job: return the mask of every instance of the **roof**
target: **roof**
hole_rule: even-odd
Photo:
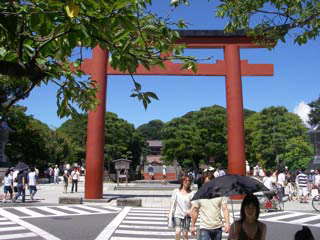
[[[162,140],[147,140],[147,142],[150,148],[151,147],[162,147]]]
[[[117,160],[112,160],[112,162],[117,162],[122,161],[131,162],[131,160],[127,159],[115,159]]]

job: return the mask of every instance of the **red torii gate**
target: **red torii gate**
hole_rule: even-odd
[[[173,63],[170,61],[165,61],[165,70],[156,65],[149,71],[140,64],[135,75],[173,75],[196,76],[225,76],[226,83],[228,151],[228,173],[245,175],[245,144],[243,118],[243,110],[242,87],[241,76],[273,76],[273,64],[248,64],[248,60],[240,60],[240,48],[263,48],[264,46],[257,45],[252,38],[246,36],[241,32],[234,34],[226,34],[221,30],[180,30],[181,39],[178,43],[184,43],[189,48],[205,49],[206,48],[224,48],[224,60],[217,60],[215,64],[198,64],[198,71],[195,73],[187,69],[181,69],[182,64]],[[100,102],[95,111],[89,111],[88,118],[87,140],[86,153],[86,166],[85,199],[97,199],[102,198],[103,190],[104,148],[104,133],[106,102],[106,75],[128,75],[112,68],[108,62],[108,50],[103,50],[98,46],[93,49],[93,55],[92,60],[86,58],[81,68],[84,72],[91,75],[92,79],[95,80],[100,89],[97,94],[97,98]]]

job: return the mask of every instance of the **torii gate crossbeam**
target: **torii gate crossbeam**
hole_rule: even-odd
[[[242,33],[232,34],[224,34],[224,32],[219,30],[180,30],[181,41],[177,42],[186,44],[187,48],[220,48],[224,49],[224,60],[219,60],[214,64],[198,64],[198,70],[195,74],[191,70],[185,69],[181,69],[181,64],[173,63],[169,61],[165,61],[165,69],[155,66],[149,71],[140,64],[135,75],[172,75],[195,76],[225,76],[226,86],[227,118],[228,140],[228,173],[245,175],[245,149],[243,117],[243,104],[241,76],[273,76],[273,64],[250,64],[245,60],[240,61],[240,48],[264,48],[256,44],[252,38],[246,36]],[[105,118],[106,104],[106,88],[107,86],[106,75],[126,75],[129,73],[123,73],[111,68],[107,61],[108,57],[108,50],[103,50],[99,47],[93,48],[93,56],[92,60],[86,59],[80,68],[86,73],[91,75],[91,79],[95,80],[100,89],[97,95],[100,104],[97,106],[95,111],[89,111],[88,120],[86,159],[85,199],[97,199],[102,198],[103,188],[104,137]]]

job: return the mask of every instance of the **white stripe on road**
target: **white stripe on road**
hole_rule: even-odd
[[[68,215],[68,213],[60,211],[47,207],[37,207],[37,208],[46,212],[48,212],[55,215],[59,216],[63,216]]]
[[[83,205],[77,205],[76,207],[88,210],[94,211],[100,213],[113,213],[110,211],[104,210],[99,208],[91,207]]]
[[[146,210],[132,210],[129,212],[134,213],[167,213],[170,211],[166,211],[162,210],[160,211],[156,211],[148,210],[150,211]]]
[[[43,230],[35,226],[20,219],[19,218],[19,217],[5,210],[0,208],[0,215],[5,216],[7,219],[12,221],[24,227],[38,235],[47,240],[62,240],[58,238]]]
[[[103,206],[104,208],[116,211],[121,211],[122,209],[123,208],[119,208],[112,206]]]
[[[144,235],[148,235],[165,236],[175,236],[175,232],[174,231],[166,232],[162,232],[158,231],[160,232],[152,231],[153,232],[148,231],[144,231],[130,230],[116,230],[115,233],[118,234],[129,234]]]
[[[0,217],[0,221],[5,221],[9,219],[6,218]]]
[[[0,222],[0,225],[14,225],[17,223],[11,222]]]
[[[28,215],[32,217],[40,217],[44,216],[44,215],[37,212],[33,211],[28,208],[24,207],[16,207],[15,210],[17,210]]]
[[[125,220],[121,223],[132,224],[151,224],[162,225],[166,225],[169,223],[163,222],[147,221],[131,221],[133,220],[129,221],[131,220],[127,221],[129,220]]]
[[[166,208],[146,208],[140,207],[142,208],[132,208],[132,210],[145,210],[160,211],[168,211],[168,209]]]
[[[280,212],[274,211],[276,212],[272,212],[262,213],[258,215],[261,216],[269,216],[276,215],[280,213],[290,214],[295,212],[286,211]],[[240,217],[240,214],[237,214],[238,216],[237,217]],[[236,217],[236,213],[235,215]]]
[[[301,224],[309,222],[309,221],[318,220],[320,221],[320,217],[319,215],[316,215],[308,217],[298,219],[296,220],[290,221],[290,223],[297,223]]]
[[[111,223],[108,224],[105,228],[98,236],[95,240],[104,240],[109,239],[120,224],[126,216],[130,210],[132,208],[130,207],[124,207],[124,209],[113,219]]]
[[[73,212],[80,214],[91,214],[91,212],[89,212],[73,208],[66,206],[58,206],[55,208],[57,208]]]
[[[284,219],[294,217],[305,215],[307,213],[291,213],[287,215],[283,215],[274,217],[267,218],[263,218],[263,220],[270,221],[270,220],[273,221],[281,221],[279,220]]]
[[[109,240],[150,240],[150,238],[133,237],[132,237],[131,236],[129,237],[113,237]],[[163,240],[163,238],[152,238],[152,240]]]
[[[165,217],[160,217],[155,219],[154,217],[135,217],[129,216],[131,217],[126,217],[126,219],[131,219],[132,221],[132,219],[147,220],[167,220],[167,218]]]
[[[156,229],[157,230],[168,230],[168,227],[166,226],[144,226],[128,225],[122,224],[118,227],[121,228],[126,228],[141,229],[147,229],[152,230]]]
[[[169,214],[161,213],[133,213],[131,212],[127,215],[132,216],[166,216]]]
[[[12,234],[0,235],[0,240],[6,240],[20,238],[34,237],[38,236],[34,233],[19,233],[17,234]]]
[[[21,230],[25,230],[25,228],[20,226],[16,227],[10,227],[0,228],[0,232],[9,231]]]

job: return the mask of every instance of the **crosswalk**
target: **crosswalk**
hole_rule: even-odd
[[[274,212],[264,213],[260,214],[259,218],[261,221],[270,222],[276,222],[290,224],[299,225],[303,225],[315,227],[320,227],[320,214],[314,213],[297,212],[293,211],[283,211],[281,212]]]
[[[2,217],[7,217],[5,216],[9,214],[21,219],[28,218],[34,218],[49,217],[62,216],[85,215],[102,214],[117,213],[123,209],[119,207],[109,206],[94,206],[80,205],[64,206],[58,206],[48,206],[26,207],[10,207],[2,208]]]
[[[45,239],[50,240],[60,240],[60,239],[41,229],[36,226],[24,221],[30,218],[55,217],[62,216],[70,216],[84,215],[103,214],[116,213],[116,214],[122,210],[122,208],[110,206],[105,206],[101,205],[97,206],[77,205],[73,205],[71,206],[49,206],[27,207],[10,207],[0,208],[0,240],[8,239],[13,239],[17,240],[20,239],[41,240]]]
[[[167,221],[168,209],[158,208],[131,208],[127,215],[124,218],[112,235],[111,240],[147,240],[154,239],[152,240],[169,239],[175,239],[175,230],[167,228]],[[227,239],[228,235],[223,232],[222,239]],[[189,233],[189,239],[195,239],[197,238]],[[196,223],[196,229],[199,225],[199,222]]]
[[[175,231],[167,228],[167,219],[168,209],[158,208],[131,208],[119,224],[111,236],[110,240],[148,240],[152,239],[156,240],[165,239],[175,239]],[[261,213],[259,219],[267,224],[270,222],[275,222],[299,225],[307,225],[315,227],[320,227],[320,214],[289,211],[284,211],[282,212],[275,212]],[[223,232],[222,239],[228,239],[228,234]],[[240,218],[240,213],[238,210],[235,214],[236,219]],[[197,239],[194,237],[189,234],[189,239]],[[198,227],[199,222],[195,225]],[[233,222],[232,217],[230,222]]]

